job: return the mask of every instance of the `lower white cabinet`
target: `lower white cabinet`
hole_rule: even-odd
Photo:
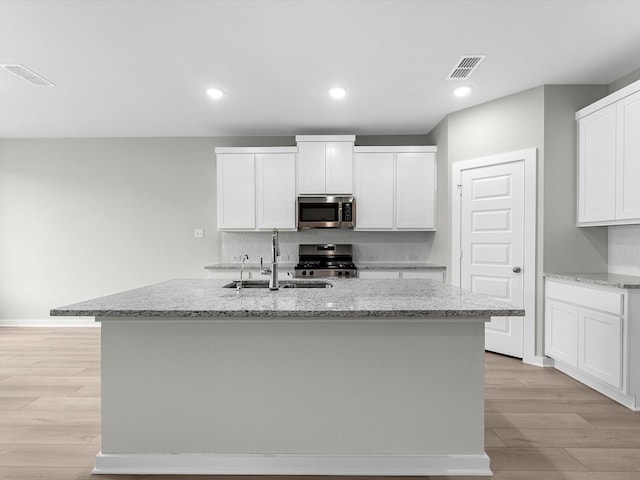
[[[545,343],[546,355],[574,367],[578,367],[578,354],[577,350],[578,344],[578,307],[573,305],[551,299],[547,299],[545,305]]]
[[[444,283],[446,270],[442,269],[430,269],[392,270],[386,269],[382,270],[368,269],[366,270],[359,270],[358,277],[362,279],[427,279],[439,281]]]
[[[427,279],[439,281],[444,283],[446,270],[442,269],[437,270],[433,269],[426,270],[404,270],[400,272],[401,278],[404,279]]]
[[[578,368],[617,389],[622,388],[623,353],[622,317],[583,308],[578,308]]]
[[[637,351],[640,346],[640,332],[636,331],[640,325],[640,292],[636,289],[623,289],[547,278],[545,282],[545,354],[554,359],[555,367],[606,395],[634,410],[640,409],[640,356]]]

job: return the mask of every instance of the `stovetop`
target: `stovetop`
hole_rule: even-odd
[[[294,269],[294,276],[299,277],[306,277],[310,276],[319,277],[357,277],[357,268],[353,261],[353,246],[349,244],[306,244],[304,245],[299,245],[299,262]]]

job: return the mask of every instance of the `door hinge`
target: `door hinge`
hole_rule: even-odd
[[[458,193],[461,198],[463,190],[463,185],[461,184],[457,184],[458,192]]]
[[[460,257],[458,258],[462,259],[463,257],[463,251],[464,250],[460,249]]]

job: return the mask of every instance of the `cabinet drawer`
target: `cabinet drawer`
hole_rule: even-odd
[[[402,278],[405,279],[429,279],[444,282],[444,271],[438,270],[428,270],[424,271],[418,270],[406,270],[401,272]]]
[[[595,288],[585,287],[550,281],[547,281],[545,285],[545,297],[575,304],[616,315],[623,315],[623,294],[602,290]]]
[[[364,271],[358,271],[358,277],[362,279],[399,279],[400,277],[399,271],[370,271],[372,270]]]

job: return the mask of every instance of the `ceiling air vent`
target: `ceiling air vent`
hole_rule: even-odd
[[[456,65],[451,72],[447,77],[447,79],[455,80],[468,78],[471,73],[475,70],[480,63],[487,55],[468,55],[460,58]]]
[[[15,64],[2,64],[1,66],[6,70],[35,86],[56,86],[41,76],[21,65]]]

